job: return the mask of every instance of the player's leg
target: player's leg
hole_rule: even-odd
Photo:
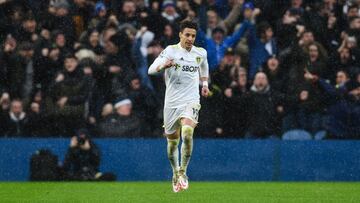
[[[179,147],[178,147],[180,139],[180,123],[178,122],[179,110],[177,109],[165,108],[164,111],[164,127],[165,135],[167,139],[167,155],[173,171],[173,177],[172,184],[174,192],[178,192],[182,189],[181,188],[178,182],[179,162]]]
[[[193,146],[193,135],[194,129],[196,125],[195,122],[188,118],[182,118],[181,121],[181,135],[182,139],[181,152],[181,163],[180,170],[181,172],[186,174],[186,171],[192,154]]]
[[[179,167],[179,151],[178,147],[180,139],[180,132],[178,129],[175,133],[167,135],[167,152],[168,158],[172,168],[173,172],[172,183],[174,193],[175,192],[179,192],[181,189],[178,179]]]
[[[187,168],[192,154],[193,148],[193,136],[194,128],[196,127],[196,123],[192,120],[188,118],[182,118],[181,121],[181,134],[182,138],[181,151],[181,162],[179,174],[179,181],[183,189],[187,189],[188,187],[188,178],[186,175]]]
[[[187,189],[189,185],[188,182],[188,178],[186,174],[188,165],[192,154],[193,146],[193,138],[194,128],[196,127],[198,119],[199,111],[201,107],[200,104],[196,103],[192,103],[187,105],[185,109],[182,113],[180,117],[181,133],[182,140],[181,151],[181,161],[179,175],[179,182],[182,188],[183,189]]]
[[[178,147],[180,139],[180,133],[178,129],[175,133],[168,135],[166,135],[167,139],[167,150],[168,158],[169,160],[174,174],[178,172],[179,168],[179,152]]]

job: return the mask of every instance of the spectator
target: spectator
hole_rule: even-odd
[[[180,16],[177,12],[175,6],[176,6],[174,2],[171,0],[165,0],[162,4],[162,11],[161,15],[166,19],[167,19],[168,22],[172,24],[176,24],[178,21],[180,17]]]
[[[266,22],[261,22],[263,23],[259,23],[255,31],[255,25],[250,26],[249,30],[250,30],[249,36],[248,39],[250,63],[249,72],[249,79],[253,79],[256,73],[264,62],[266,62],[268,58],[272,55],[277,54],[277,47],[275,41],[273,37],[273,31],[271,25]]]
[[[28,135],[34,137],[45,137],[50,135],[50,124],[46,113],[45,102],[43,98],[44,97],[42,92],[41,91],[37,91],[33,96],[32,100],[29,107],[28,106],[27,116],[29,121],[28,124]]]
[[[19,50],[17,54],[8,55],[8,59],[5,60],[9,62],[7,69],[9,75],[8,76],[10,80],[10,85],[9,90],[11,97],[15,98],[19,98],[23,99],[27,101],[29,100],[32,93],[33,93],[36,82],[35,79],[35,75],[36,71],[33,62],[34,49],[32,44],[29,42],[25,42],[19,45]]]
[[[6,93],[4,92],[9,93],[11,87],[11,83],[12,83],[14,79],[10,77],[10,70],[15,68],[10,68],[15,66],[16,61],[14,60],[16,57],[16,49],[18,45],[16,40],[9,34],[4,42],[4,44],[3,48],[0,52],[0,88],[1,94]]]
[[[248,89],[247,72],[244,68],[235,68],[234,73],[234,77],[232,82],[229,87],[224,90],[224,108],[222,128],[223,130],[223,134],[228,137],[243,138],[246,132],[248,124],[247,118],[249,117],[248,112],[243,109],[249,109],[249,104],[246,103],[246,98],[248,93],[249,93]]]
[[[274,55],[268,59],[264,65],[264,73],[268,76],[269,82],[270,85],[272,89],[277,91],[279,92],[283,92],[284,90],[285,80],[284,73],[280,66],[280,62],[276,56]]]
[[[154,37],[154,33],[151,32],[147,30],[147,26],[146,28],[145,26],[140,29],[136,35],[136,38],[134,44],[133,42],[132,53],[133,57],[136,63],[137,71],[142,81],[142,84],[151,90],[155,90],[151,82],[147,73],[148,67],[147,58],[148,54],[152,54],[152,49],[148,48],[151,42],[153,41]]]
[[[51,30],[58,30],[62,33],[65,33],[65,37],[68,41],[68,44],[73,45],[73,44],[76,40],[76,36],[75,27],[70,11],[70,7],[69,3],[65,0],[66,1],[59,1],[53,4],[49,4],[49,11],[50,11],[48,15],[45,19],[44,26]]]
[[[164,26],[163,33],[162,37],[160,37],[160,40],[162,47],[168,47],[166,46],[174,44],[178,41],[178,37],[176,33],[177,33],[173,25],[168,23]]]
[[[340,70],[343,69],[347,71],[347,72],[351,70],[355,65],[355,63],[354,58],[353,58],[349,48],[343,47],[345,48],[341,48],[338,52],[333,53],[333,55],[331,55],[328,61],[329,73],[329,78],[334,84],[335,80],[335,73]]]
[[[165,86],[164,79],[163,75],[159,74],[160,75],[155,75],[149,76],[150,81],[153,87],[156,96],[160,102],[164,101],[165,91]],[[147,49],[147,54],[148,52],[147,58],[145,59],[147,62],[147,64],[151,64],[156,58],[164,49],[158,41],[154,41],[150,43]],[[146,80],[144,81],[142,78],[142,82],[143,84]],[[147,73],[147,68],[146,71]]]
[[[105,97],[105,102],[111,102],[120,97],[126,96],[126,88],[127,84],[129,84],[131,76],[134,74],[134,70],[133,63],[131,59],[130,53],[126,53],[126,50],[131,50],[129,38],[125,32],[119,32],[110,37],[110,38],[106,43],[105,50],[106,56],[104,64],[105,68],[105,77],[103,81],[101,81],[104,88],[102,92],[106,94]]]
[[[120,11],[118,16],[117,17],[119,20],[120,25],[123,24],[129,24],[134,27],[137,28],[139,28],[139,20],[136,11],[136,5],[134,1],[129,0],[125,0],[122,4],[121,11]]]
[[[131,81],[129,85],[129,89],[127,90],[129,99],[132,101],[133,111],[136,116],[143,121],[143,126],[144,132],[149,132],[150,137],[152,132],[156,129],[160,132],[159,126],[161,126],[161,122],[158,118],[157,112],[159,111],[159,107],[157,99],[153,93],[148,88],[141,85],[140,78],[135,76]]]
[[[306,50],[304,51],[308,54],[309,60],[309,65],[307,68],[310,72],[320,76],[321,77],[327,78],[327,72],[328,74],[327,65],[327,60],[328,56],[325,50],[320,44],[316,42],[312,42],[305,48]]]
[[[2,124],[1,127],[0,132],[2,132],[2,135],[6,137],[24,136],[28,136],[29,134],[29,120],[26,114],[23,109],[23,105],[21,101],[16,99],[11,102],[11,104],[9,112],[2,112],[1,118],[0,120]]]
[[[22,22],[22,26],[18,27],[16,32],[14,36],[16,40],[17,40],[19,44],[23,42],[30,42],[34,43],[38,38],[39,37],[37,32],[39,31],[37,28],[37,23],[34,17],[31,13],[30,13],[26,15]]]
[[[107,21],[107,10],[106,5],[102,2],[100,1],[96,3],[94,10],[94,16],[90,21],[88,27],[90,29],[103,30]]]
[[[215,28],[219,27],[223,29],[226,35],[231,31],[237,22],[239,18],[241,13],[239,11],[241,10],[244,1],[235,1],[235,2],[231,10],[231,11],[226,18],[227,19],[222,20],[221,18],[215,10],[211,10],[211,9],[206,12],[207,20],[206,24],[207,24],[205,32],[207,37],[211,37],[212,32]],[[201,4],[201,6],[205,6],[207,5]]]
[[[211,77],[214,85],[215,85],[218,87],[222,90],[226,89],[225,88],[230,86],[231,82],[231,71],[235,64],[235,54],[232,48],[228,48],[225,53],[223,58],[218,68],[212,72],[212,76]]]
[[[272,90],[269,84],[267,76],[262,72],[258,72],[255,76],[253,85],[251,86],[250,93],[247,98],[247,103],[249,107],[249,114],[248,120],[249,124],[247,132],[244,138],[251,139],[277,138],[280,131],[280,117],[283,112],[283,99],[281,95],[275,91]]]
[[[326,120],[325,127],[327,131],[327,138],[334,139],[358,139],[360,135],[359,122],[359,103],[360,93],[359,89],[360,79],[360,73],[353,80],[349,80],[346,75],[346,72],[340,71],[338,73],[337,82],[338,84],[334,87],[327,83],[324,79],[317,77],[317,75],[309,74],[311,73],[306,74],[307,79],[318,83],[328,96],[327,102],[328,100],[329,105],[327,113],[328,117]]]
[[[88,79],[78,67],[78,61],[74,55],[66,55],[64,65],[64,70],[58,73],[49,91],[47,102],[47,111],[52,115],[53,123],[52,129],[56,132],[57,135],[67,136],[71,136],[74,132],[74,130],[81,128],[84,124],[85,103],[88,98],[89,92]]]
[[[70,14],[73,20],[74,27],[75,29],[76,38],[77,40],[80,36],[87,28],[94,10],[91,2],[84,0],[72,0],[70,6]]]
[[[106,114],[102,121],[99,125],[99,131],[101,136],[114,137],[126,137],[133,138],[142,136],[143,131],[142,130],[143,125],[141,120],[133,113],[132,108],[132,103],[130,99],[126,98],[121,98],[117,100],[114,106],[116,113],[108,115]]]
[[[87,31],[85,38],[82,44],[82,48],[84,48],[88,49],[92,51],[98,56],[100,56],[104,54],[104,52],[103,48],[100,44],[100,33],[95,29],[91,29]]]
[[[214,71],[217,66],[221,61],[224,56],[225,52],[227,48],[232,48],[243,36],[250,25],[249,22],[245,21],[241,27],[237,30],[230,36],[229,37],[223,36],[225,35],[225,31],[221,28],[217,28],[213,30],[212,34],[212,38],[207,38],[202,30],[199,29],[198,33],[197,34],[196,42],[207,50],[208,54],[208,59],[210,71]]]

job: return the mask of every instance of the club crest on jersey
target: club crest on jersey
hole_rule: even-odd
[[[196,61],[199,65],[201,61],[201,57],[196,57]]]
[[[165,50],[164,50],[160,53],[160,57],[163,58],[165,54]]]

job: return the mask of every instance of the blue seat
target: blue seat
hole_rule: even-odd
[[[284,133],[282,137],[283,140],[312,140],[312,137],[310,133],[304,130],[300,129],[293,129],[295,130],[291,130]]]

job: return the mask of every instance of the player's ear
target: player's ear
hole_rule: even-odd
[[[181,38],[182,32],[179,32],[179,38]]]

